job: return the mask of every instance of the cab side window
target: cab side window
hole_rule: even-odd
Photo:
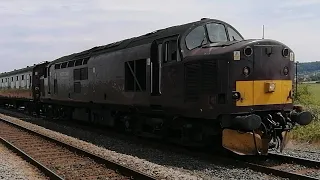
[[[230,27],[227,27],[229,37],[230,41],[239,41],[244,39],[235,31],[235,30]]]
[[[164,52],[164,63],[173,62],[179,61],[178,60],[178,50],[177,39],[171,39],[166,41],[165,40],[163,48]]]
[[[194,29],[187,35],[185,39],[186,45],[189,50],[191,50],[195,48],[200,46],[202,43],[206,43],[207,40],[206,39],[205,28],[203,26],[199,26]]]

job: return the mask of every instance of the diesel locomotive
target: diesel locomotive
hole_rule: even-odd
[[[222,147],[235,153],[245,155],[267,154],[270,148],[278,148],[283,149],[288,139],[287,133],[296,125],[308,125],[312,120],[311,113],[293,105],[294,53],[287,45],[275,40],[265,39],[246,39],[231,25],[221,20],[204,18],[200,20],[159,30],[137,37],[131,38],[68,55],[52,61],[47,61],[30,67],[0,74],[1,87],[0,95],[2,104],[10,104],[16,107],[24,106],[30,112],[42,113],[48,116],[86,121],[111,127],[140,136],[144,136],[162,139],[188,146],[205,146]]]

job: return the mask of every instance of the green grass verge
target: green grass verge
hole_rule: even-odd
[[[314,143],[318,143],[320,140],[320,121],[315,121],[310,124],[306,126],[298,126],[293,129],[292,134],[292,139],[298,141],[303,142]]]
[[[295,102],[295,104],[299,104],[304,105],[305,109],[309,111],[315,115],[315,117],[314,121],[310,124],[306,126],[298,126],[294,128],[291,135],[292,135],[292,139],[297,141],[304,142],[312,143],[316,143],[320,142],[320,122],[319,118],[320,112],[320,84],[317,84],[314,83],[310,84],[299,84],[298,87],[298,93],[299,97],[298,98]]]

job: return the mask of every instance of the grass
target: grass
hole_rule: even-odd
[[[315,143],[319,143],[320,141],[320,121],[319,117],[320,113],[320,84],[312,83],[307,83],[303,84],[299,84],[298,87],[298,98],[294,102],[303,105],[304,107],[315,115],[315,117],[314,121],[310,124],[306,126],[297,126],[293,129],[292,134],[292,139],[298,141],[302,142]]]
[[[314,143],[319,143],[320,139],[320,121],[315,121],[310,124],[306,126],[299,126],[295,127],[293,131],[292,132],[292,139],[295,140],[303,142]]]
[[[313,98],[317,101],[320,102],[320,83],[306,83],[304,84],[299,84],[298,87],[300,86],[301,87],[308,87],[308,89],[311,94],[312,98]]]

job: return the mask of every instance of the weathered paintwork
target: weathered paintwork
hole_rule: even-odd
[[[265,80],[283,79],[288,80],[293,79],[293,62],[281,56],[281,51],[285,46],[291,52],[290,48],[279,42],[272,40],[254,40],[230,41],[218,46],[213,46],[209,43],[202,47],[191,50],[187,49],[184,39],[188,33],[198,26],[211,22],[221,23],[232,28],[236,31],[232,26],[222,21],[209,19],[204,20],[165,29],[146,35],[122,41],[116,46],[109,45],[98,47],[76,54],[68,55],[50,63],[48,71],[50,72],[48,79],[44,79],[45,95],[41,97],[44,102],[59,103],[87,103],[124,106],[135,106],[142,111],[150,112],[154,107],[166,114],[176,114],[182,116],[189,117],[215,119],[221,114],[226,114],[242,112],[249,112],[253,110],[269,110],[283,108],[292,108],[291,103],[286,104],[264,105],[245,107],[236,107],[236,101],[232,99],[232,91],[236,91],[236,81]],[[155,70],[148,62],[152,63],[158,61],[158,56],[153,54],[153,44],[160,44],[171,37],[176,37],[180,46],[178,47],[179,57],[177,61],[168,63],[161,62],[161,70],[160,95],[151,95],[151,71]],[[146,90],[142,92],[125,91],[125,62],[140,59],[146,60]],[[88,67],[88,80],[81,80],[81,93],[74,93],[73,69]],[[55,69],[55,64],[88,57],[88,64],[60,69]],[[260,51],[266,46],[275,45],[272,58],[266,59]],[[248,46],[252,46],[254,54],[250,57],[244,56],[243,49]],[[242,75],[243,66],[249,66],[253,71],[247,78]],[[283,76],[280,69],[287,65],[290,72],[288,76]],[[234,51],[241,51],[241,59],[237,61],[234,60]],[[53,93],[55,78],[57,82],[57,92]],[[190,83],[195,83],[193,89],[189,87]]]
[[[0,98],[4,98],[6,99],[10,98],[15,99],[22,99],[31,100],[33,99],[32,94],[32,90],[30,89],[3,89],[5,90],[0,90]]]

